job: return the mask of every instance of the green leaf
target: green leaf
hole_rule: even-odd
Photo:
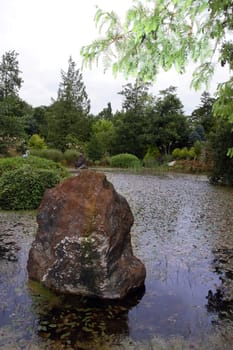
[[[227,156],[231,158],[233,158],[233,148],[229,148],[227,152]]]

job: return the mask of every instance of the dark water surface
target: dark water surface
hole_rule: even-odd
[[[135,255],[143,261],[147,270],[146,286],[140,295],[132,295],[122,303],[100,304],[95,301],[66,297],[58,297],[36,284],[27,281],[26,264],[28,252],[36,230],[35,213],[26,213],[0,212],[0,349],[99,349],[104,349],[103,344],[111,342],[120,347],[126,337],[131,339],[136,345],[138,341],[147,341],[156,335],[166,339],[173,337],[181,337],[185,339],[206,339],[217,331],[223,335],[219,349],[228,349],[233,340],[228,333],[224,339],[225,329],[233,329],[233,189],[213,186],[209,184],[206,178],[201,176],[180,175],[152,176],[110,173],[106,176],[115,187],[117,191],[126,197],[134,214],[135,221],[132,231],[132,241]],[[9,246],[12,251],[12,255],[1,250],[2,236],[7,236]]]

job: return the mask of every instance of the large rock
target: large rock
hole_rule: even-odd
[[[67,179],[52,189],[46,191],[40,205],[37,218],[38,226],[38,232],[29,253],[28,266],[29,278],[40,281],[46,286],[58,292],[112,299],[125,297],[129,291],[144,286],[146,272],[143,263],[133,255],[131,243],[130,229],[133,223],[133,216],[126,199],[116,192],[112,184],[108,182],[104,174],[83,169],[78,175]]]

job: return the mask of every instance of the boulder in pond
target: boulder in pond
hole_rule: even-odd
[[[121,195],[117,193],[112,184],[108,181],[103,173],[99,173],[89,170],[82,170],[78,175],[67,179],[53,188],[46,191],[41,202],[37,215],[38,231],[29,253],[29,257],[27,266],[29,278],[39,281],[47,287],[59,293],[81,295],[106,299],[122,299],[131,291],[144,286],[146,271],[142,262],[133,255],[130,230],[134,220],[133,215],[126,199]]]

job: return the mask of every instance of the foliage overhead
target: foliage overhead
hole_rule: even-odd
[[[85,64],[96,62],[103,53],[105,69],[112,65],[113,73],[124,72],[126,76],[130,74],[144,80],[154,80],[159,71],[160,67],[166,71],[174,66],[178,72],[183,73],[188,63],[192,61],[200,65],[194,74],[193,86],[198,87],[203,82],[207,82],[214,71],[214,53],[223,46],[221,57],[222,65],[229,59],[229,50],[232,54],[231,46],[225,44],[227,33],[233,28],[232,11],[232,0],[149,0],[145,1],[133,0],[133,5],[127,12],[123,24],[115,12],[105,12],[98,8],[95,17],[95,21],[100,33],[104,32],[104,37],[94,40],[90,45],[82,47],[81,52]]]

